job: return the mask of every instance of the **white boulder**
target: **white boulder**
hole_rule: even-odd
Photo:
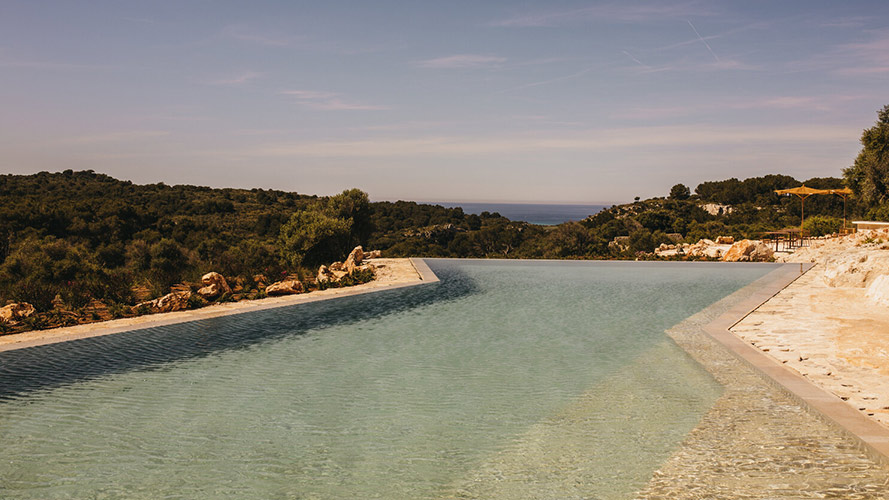
[[[883,274],[876,277],[867,288],[865,294],[866,298],[872,303],[880,306],[889,307],[889,274]]]

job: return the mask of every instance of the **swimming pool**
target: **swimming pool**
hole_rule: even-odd
[[[409,498],[471,497],[496,475],[529,466],[528,481],[551,481],[554,498],[562,483],[582,481],[590,497],[625,498],[641,487],[719,396],[723,388],[663,333],[667,328],[774,269],[773,265],[751,264],[427,260],[440,283],[0,353],[0,496],[6,498],[157,497],[218,498]]]

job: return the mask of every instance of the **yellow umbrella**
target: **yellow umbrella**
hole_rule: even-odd
[[[799,187],[779,190],[775,190],[775,193],[780,194],[791,194],[800,197],[801,201],[801,218],[800,237],[804,236],[803,235],[804,205],[805,199],[814,194],[832,194],[832,190],[824,190],[807,187],[803,185]]]

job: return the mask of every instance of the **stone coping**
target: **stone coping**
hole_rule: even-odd
[[[784,265],[765,276],[765,282],[749,297],[735,304],[723,314],[704,326],[704,331],[734,355],[750,366],[766,380],[787,393],[809,411],[823,419],[861,444],[870,457],[889,468],[889,429],[864,415],[835,395],[820,387],[748,343],[728,330],[812,268],[814,264],[793,264]]]
[[[0,353],[7,351],[132,331],[147,328],[196,321],[218,317],[252,312],[313,302],[438,282],[438,278],[423,260],[411,258],[407,259],[418,276],[412,281],[398,281],[394,282],[376,281],[345,288],[332,288],[308,293],[214,305],[199,309],[140,316],[79,325],[0,336]]]
[[[428,283],[432,283],[441,281],[439,279],[429,267],[425,260],[421,258],[410,258],[409,260],[414,267],[423,282]]]

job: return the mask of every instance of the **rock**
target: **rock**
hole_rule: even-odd
[[[333,273],[327,266],[323,265],[319,268],[316,280],[319,283],[332,281],[336,281]]]
[[[381,252],[380,250],[371,250],[373,251],[369,251],[364,254],[364,259],[367,260],[380,258],[382,257]]]
[[[889,274],[883,274],[876,277],[867,288],[865,295],[870,302],[874,304],[886,307],[889,307]]]
[[[705,257],[713,259],[718,259],[722,254],[723,250],[717,246],[714,241],[707,239],[702,239],[686,248],[685,253],[691,257]]]
[[[827,286],[834,287],[864,287],[867,275],[865,263],[868,258],[867,254],[859,253],[852,254],[838,255],[827,258],[824,263],[824,268],[822,272],[822,279]]]
[[[610,249],[614,249],[617,251],[624,251],[629,249],[629,236],[616,236],[608,245]]]
[[[734,237],[732,236],[718,236],[716,240],[716,244],[734,244]]]
[[[755,250],[755,242],[745,239],[732,244],[732,245],[721,260],[729,262],[749,261],[749,255]]]
[[[344,270],[344,266],[342,262],[333,262],[328,268],[332,271],[342,271]]]
[[[769,245],[759,240],[756,240],[754,249],[749,256],[751,261],[760,262],[770,262],[774,261],[774,252]]]
[[[190,291],[176,291],[153,300],[140,303],[135,306],[137,308],[147,306],[151,312],[157,313],[178,311],[187,309],[189,300],[192,295]]]
[[[273,296],[297,294],[303,292],[303,286],[300,281],[292,279],[286,279],[267,286],[265,290],[268,295]]]
[[[759,261],[771,261],[774,254],[770,247],[761,241],[744,239],[733,244],[725,254],[722,259],[723,261],[730,262]]]
[[[52,308],[58,310],[65,310],[66,306],[63,300],[59,294],[58,295],[57,293],[51,302],[52,304]]]
[[[364,253],[362,247],[359,245],[351,251],[343,265],[344,269],[348,272],[350,272],[357,268],[361,264],[364,259]]]
[[[824,283],[831,287],[866,287],[882,274],[889,274],[889,255],[875,253],[866,249],[862,249],[855,252],[831,256],[825,259],[822,277]]]
[[[0,308],[0,320],[10,323],[15,323],[36,313],[36,309],[30,304],[26,302],[19,303],[12,303]]]
[[[231,289],[222,275],[216,272],[211,272],[204,275],[201,280],[204,286],[197,291],[197,294],[203,298],[209,300],[213,299],[225,293],[231,293]]]

